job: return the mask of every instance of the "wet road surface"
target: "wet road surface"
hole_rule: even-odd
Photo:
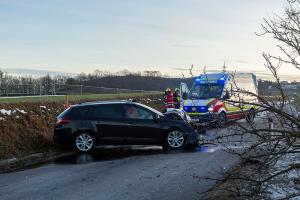
[[[76,154],[55,160],[51,163],[32,169],[4,174],[0,174],[0,200],[31,199],[92,199],[103,200],[128,199],[132,200],[137,199],[164,199],[168,200],[187,199],[191,200],[204,198],[202,193],[215,186],[215,181],[209,180],[199,179],[199,177],[207,177],[220,178],[223,172],[225,172],[238,162],[238,157],[225,151],[223,146],[212,144],[207,144],[190,151],[174,151],[168,152],[162,151],[161,147],[155,146],[141,146],[111,147],[99,148],[92,154]],[[207,137],[211,139],[219,134],[225,133],[229,130],[223,129],[220,133],[214,129],[207,132]],[[244,145],[233,142],[228,144],[235,146]],[[251,138],[246,138],[246,140],[251,140]]]
[[[92,199],[108,200],[119,199],[201,199],[201,193],[213,187],[215,183],[214,181],[199,180],[198,177],[206,177],[211,175],[215,178],[219,176],[218,174],[228,169],[238,161],[238,158],[221,150],[216,150],[214,146],[202,149],[198,149],[188,152],[175,152],[165,153],[157,147],[136,150],[132,148],[121,157],[114,159],[104,156],[99,148],[95,154],[76,155],[65,158],[59,159],[50,164],[38,168],[0,175],[0,199]],[[123,150],[113,150],[113,152]]]

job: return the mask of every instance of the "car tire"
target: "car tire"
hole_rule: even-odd
[[[246,116],[246,121],[251,124],[254,122],[255,114],[255,113],[254,109],[250,109]]]
[[[224,112],[220,112],[222,113],[219,113],[218,118],[218,124],[217,124],[219,128],[225,128],[227,123],[227,117],[225,113]]]
[[[170,149],[175,150],[182,149],[185,145],[185,137],[183,133],[181,131],[177,130],[173,130],[168,133],[166,138],[165,145],[162,146],[166,149]]]
[[[95,145],[95,140],[92,134],[86,132],[82,132],[82,133],[77,134],[74,139],[74,146],[77,151],[84,153],[90,152],[94,149]]]

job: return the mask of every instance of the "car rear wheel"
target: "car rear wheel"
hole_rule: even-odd
[[[91,134],[87,133],[81,133],[76,136],[74,142],[75,140],[75,146],[76,150],[78,150],[80,152],[89,152],[94,148],[95,144],[95,140],[93,136]]]
[[[185,143],[185,139],[184,134],[180,131],[175,130],[177,131],[172,131],[169,133],[168,134],[166,140],[166,147],[169,149],[179,149],[183,148],[183,147]]]

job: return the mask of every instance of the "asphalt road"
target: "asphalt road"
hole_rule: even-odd
[[[174,200],[181,199],[198,200],[204,197],[202,193],[215,186],[215,181],[209,180],[199,179],[199,177],[209,177],[216,178],[221,177],[223,173],[229,169],[238,162],[238,157],[225,151],[217,145],[207,145],[188,152],[163,152],[160,147],[141,147],[103,148],[99,149],[92,155],[76,155],[65,157],[39,167],[22,171],[4,174],[0,174],[0,200],[13,199],[56,199],[92,199],[103,200],[128,199],[132,200],[137,199],[162,199],[166,200],[170,199]],[[220,133],[214,129],[208,131],[207,136],[213,137]],[[228,130],[224,128],[221,132],[225,132]]]

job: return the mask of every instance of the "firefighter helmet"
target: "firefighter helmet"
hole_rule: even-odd
[[[168,88],[167,87],[166,92],[171,92],[171,90],[172,89]]]

